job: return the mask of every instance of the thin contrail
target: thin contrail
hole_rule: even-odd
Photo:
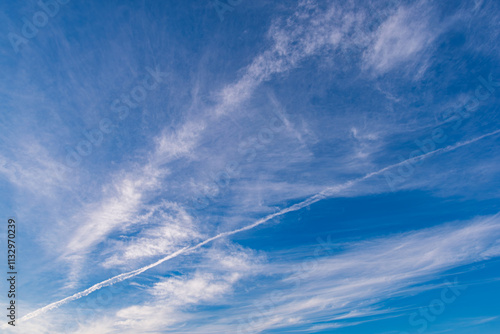
[[[55,302],[34,311],[22,317],[19,321],[25,321],[35,317],[69,302],[76,300],[104,287],[109,286],[136,276],[169,260],[183,254],[191,252],[215,240],[236,234],[240,232],[252,229],[274,218],[285,214],[289,212],[297,211],[330,196],[355,184],[377,175],[408,162],[424,159],[430,156],[440,153],[448,152],[475,142],[487,137],[500,133],[500,129],[493,132],[465,141],[429,152],[400,162],[386,167],[374,172],[369,173],[362,177],[357,178],[340,185],[329,187],[319,193],[312,196],[301,202],[264,217],[249,225],[232,231],[224,232],[203,241],[191,247],[185,247],[151,264],[135,270],[117,275],[111,278],[96,284],[87,289]]]

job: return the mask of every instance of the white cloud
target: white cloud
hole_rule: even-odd
[[[142,305],[134,305],[120,310],[116,313],[115,324],[115,329],[119,329],[127,333],[132,333],[137,330],[162,331],[168,330],[179,331],[194,319],[190,310],[199,305],[220,305],[233,291],[235,285],[240,281],[261,271],[260,263],[262,259],[253,252],[234,245],[229,244],[222,248],[216,247],[211,249],[202,256],[196,270],[188,275],[163,278],[146,291],[151,295],[152,301]]]
[[[382,74],[407,62],[411,62],[415,63],[424,59],[422,53],[428,51],[428,48],[436,38],[442,31],[442,27],[435,22],[433,9],[425,0],[410,7],[399,7],[395,13],[382,23],[375,33],[373,44],[366,50],[364,55],[367,66],[373,68],[377,73]]]
[[[67,192],[71,189],[71,178],[72,174],[70,169],[55,159],[39,142],[29,139],[25,139],[15,143],[15,148],[12,153],[14,157],[8,158],[5,156],[0,155],[0,173],[4,175],[8,181],[23,190],[32,193],[37,196],[53,196],[55,190]]]
[[[137,236],[113,242],[109,250],[112,254],[103,261],[102,265],[106,267],[122,266],[133,267],[140,260],[174,252],[183,245],[189,244],[203,236],[197,231],[192,218],[182,207],[174,203],[164,202],[160,204],[153,206],[140,223],[144,226],[142,230]]]
[[[276,20],[266,34],[273,44],[269,49],[257,55],[246,69],[243,76],[239,81],[224,88],[220,94],[220,103],[215,110],[217,116],[234,110],[235,106],[248,98],[259,84],[270,79],[273,75],[285,72],[299,66],[300,62],[307,58],[318,54],[324,49],[331,50],[337,48],[343,40],[351,27],[361,23],[362,16],[349,12],[344,12],[341,8],[334,5],[329,7],[325,10],[320,8],[314,1],[300,1],[295,13],[286,19]]]
[[[89,251],[89,248],[104,240],[107,235],[118,227],[123,228],[133,223],[135,218],[145,199],[146,192],[155,189],[159,184],[159,178],[162,174],[160,170],[155,170],[147,166],[136,174],[132,173],[126,175],[110,186],[113,188],[106,191],[110,194],[98,204],[90,205],[77,215],[82,216],[83,220],[79,220],[80,223],[73,236],[66,245],[68,255],[75,254],[82,255]]]

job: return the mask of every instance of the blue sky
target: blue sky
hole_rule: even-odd
[[[15,329],[0,323],[5,333],[359,333],[399,334],[418,333],[497,333],[500,326],[500,223],[499,114],[497,108],[500,98],[499,35],[500,4],[495,1],[255,1],[44,1],[1,3],[0,81],[0,206],[4,221],[15,216],[18,226],[18,323]]]

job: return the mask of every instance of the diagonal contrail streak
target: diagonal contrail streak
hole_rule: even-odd
[[[146,271],[159,265],[164,262],[180,255],[189,253],[215,240],[252,229],[274,218],[290,212],[297,211],[343,190],[348,188],[353,185],[360,182],[406,163],[427,158],[433,155],[449,152],[461,147],[471,144],[480,140],[500,133],[500,129],[478,137],[451,145],[417,156],[383,168],[377,171],[369,173],[361,177],[348,181],[343,184],[331,187],[328,187],[319,193],[308,198],[303,201],[264,217],[258,220],[253,223],[238,229],[221,233],[205,240],[193,246],[187,246],[151,264],[135,270],[117,275],[111,278],[96,284],[82,291],[38,309],[26,315],[18,320],[21,322],[38,316],[69,302],[73,301],[88,295],[93,292],[100,289],[134,277]]]

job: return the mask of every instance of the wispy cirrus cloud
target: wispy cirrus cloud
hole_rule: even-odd
[[[426,57],[428,57],[429,49],[433,42],[444,30],[444,24],[438,21],[436,15],[436,11],[432,8],[432,4],[426,1],[421,1],[409,6],[401,6],[384,22],[380,26],[374,33],[373,43],[366,50],[364,56],[367,68],[372,68],[377,74],[383,74],[394,68],[400,68],[401,65],[410,63],[414,67],[420,67],[425,66]]]
[[[181,207],[174,203],[164,202],[152,207],[145,215],[140,218],[141,222],[136,227],[141,230],[135,236],[127,237],[127,233],[122,237],[116,240],[108,240],[111,245],[105,248],[105,253],[101,255],[106,259],[101,262],[104,267],[122,267],[125,265],[129,268],[142,261],[153,257],[171,253],[182,246],[189,244],[203,236],[199,231],[192,217]]]

